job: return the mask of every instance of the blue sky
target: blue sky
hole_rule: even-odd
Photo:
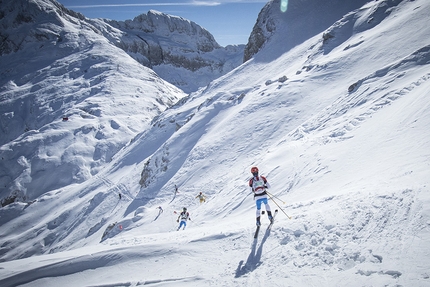
[[[256,21],[260,11],[268,1],[266,0],[224,0],[210,1],[202,0],[198,1],[188,0],[168,0],[164,1],[150,0],[142,0],[140,1],[132,0],[56,0],[69,9],[79,12],[90,18],[106,18],[116,20],[126,20],[131,19],[152,9],[169,14],[183,17],[196,23],[209,31],[220,45],[225,46],[229,44],[246,44],[249,36]]]

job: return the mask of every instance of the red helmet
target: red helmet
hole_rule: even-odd
[[[258,168],[254,166],[254,167],[251,168],[251,173],[256,173],[257,172],[258,173],[259,172]]]

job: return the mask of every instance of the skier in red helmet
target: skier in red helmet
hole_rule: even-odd
[[[249,181],[250,188],[254,194],[254,198],[256,201],[256,225],[259,226],[261,225],[260,219],[261,211],[261,205],[264,204],[268,215],[269,220],[272,222],[273,219],[270,206],[268,203],[268,199],[266,191],[267,188],[270,188],[270,184],[264,176],[259,175],[259,171],[257,167],[252,167],[250,172],[254,175]]]

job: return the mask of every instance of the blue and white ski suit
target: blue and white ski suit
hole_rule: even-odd
[[[258,176],[251,178],[249,181],[249,185],[251,190],[254,194],[254,198],[256,201],[256,218],[260,217],[261,211],[261,205],[264,204],[267,212],[271,212],[270,206],[268,203],[268,199],[266,191],[266,188],[270,188],[270,184],[264,176]]]
[[[189,213],[186,211],[182,211],[179,216],[178,219],[178,220],[181,219],[180,222],[180,224],[177,230],[179,230],[182,226],[183,228],[184,229],[185,229],[187,220],[189,219],[191,220],[189,216]]]

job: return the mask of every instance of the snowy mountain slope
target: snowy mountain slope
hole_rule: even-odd
[[[57,2],[45,1],[34,2],[23,1],[21,6],[14,2],[13,7],[21,7],[1,19],[2,24],[11,28],[3,47],[8,45],[17,49],[4,49],[1,58],[2,63],[1,92],[1,150],[0,175],[2,203],[16,199],[32,201],[44,193],[70,184],[82,182],[97,173],[103,164],[110,161],[112,156],[135,136],[139,132],[147,127],[152,118],[184,96],[182,91],[160,79],[153,71],[141,66],[124,52],[110,43],[78,15],[53,5]],[[5,10],[10,9],[10,1],[1,5]],[[54,170],[60,177],[51,177]],[[25,21],[16,23],[17,19],[25,19]]]
[[[108,25],[114,21],[98,19],[92,20],[65,8],[56,1],[38,0],[34,1],[2,1],[0,8],[2,30],[0,47],[1,61],[0,95],[2,160],[0,166],[1,202],[5,205],[16,200],[31,201],[46,192],[73,183],[83,182],[98,172],[105,163],[110,161],[113,155],[140,131],[145,129],[152,118],[184,96],[181,91],[164,82],[152,71],[141,66],[128,55],[140,60],[146,52],[155,55],[153,50],[133,51],[125,43],[139,37],[147,37],[151,34],[151,41],[160,46],[160,34],[164,40],[174,34],[169,41],[164,41],[161,52],[164,56],[161,62],[150,59],[149,67],[156,63],[162,74],[162,69],[171,77],[181,74],[180,86],[191,84],[195,88],[232,69],[242,61],[239,47],[219,47],[208,32],[196,24],[181,18],[151,11],[151,33],[140,31],[144,26],[143,15],[135,21],[127,21],[127,32]],[[194,60],[188,58],[187,53],[191,53],[194,48],[201,58],[205,52],[210,52],[210,76],[197,67],[186,67],[185,62],[192,66]],[[167,61],[168,49],[185,63]],[[50,176],[51,168],[64,175],[60,181]],[[217,73],[212,71],[220,60],[223,64]],[[198,39],[191,40],[196,31],[200,31]],[[163,20],[170,20],[170,26],[163,26]],[[185,42],[189,44],[178,47],[178,42]],[[22,151],[19,147],[24,145],[28,148]],[[176,68],[167,70],[173,64]],[[126,50],[129,55],[118,49]],[[51,134],[51,128],[57,131]],[[70,121],[61,122],[63,118]]]
[[[267,63],[269,56],[282,50],[282,41],[267,46],[256,57],[232,72],[212,82],[206,89],[189,95],[161,114],[129,144],[115,155],[111,163],[94,177],[79,185],[71,185],[44,195],[31,205],[15,203],[1,209],[3,244],[0,283],[6,286],[137,286],[146,284],[168,286],[427,286],[429,278],[428,269],[430,215],[428,190],[429,166],[429,61],[429,30],[425,24],[429,7],[428,0],[399,2],[375,25],[365,25],[375,12],[392,1],[374,1],[346,15],[326,30],[272,61]],[[263,228],[257,241],[253,241],[255,218],[254,202],[246,186],[251,165],[257,165],[272,185],[270,192],[277,197],[276,202],[293,219],[289,219],[281,211],[271,232],[263,230],[268,221],[263,217]],[[188,206],[192,220],[184,231],[177,232],[176,213],[184,206]],[[195,197],[200,190],[208,196],[208,201],[200,206]],[[157,206],[163,206],[164,212],[159,216]],[[174,193],[175,184],[179,187],[179,194]],[[322,36],[329,33],[334,37],[328,39]]]
[[[400,49],[388,54],[376,66],[370,56],[363,59],[362,56],[369,52],[367,45],[363,43],[362,50],[353,52],[348,49],[336,53],[334,49],[331,56],[321,52],[327,44],[314,38],[319,44],[312,46],[317,48],[308,49],[308,45],[302,46],[302,50],[297,49],[297,54],[306,54],[303,49],[312,55],[316,67],[292,77],[296,77],[282,84],[269,84],[264,87],[260,74],[271,75],[273,71],[280,71],[282,66],[289,66],[288,60],[295,59],[296,54],[289,53],[285,61],[279,60],[264,68],[251,63],[242,67],[241,73],[248,75],[246,78],[242,77],[244,83],[252,82],[252,76],[255,75],[255,79],[260,78],[260,86],[240,87],[240,81],[229,75],[214,82],[203,94],[189,98],[186,104],[173,107],[163,114],[164,119],[159,119],[153,126],[153,128],[133,143],[137,147],[147,146],[138,142],[160,143],[158,151],[148,158],[148,153],[136,152],[141,156],[141,183],[145,187],[141,191],[142,196],[157,192],[157,197],[163,192],[163,185],[166,189],[166,193],[170,195],[174,183],[181,185],[185,182],[193,181],[192,189],[198,190],[208,185],[208,178],[217,178],[218,171],[210,168],[215,163],[224,167],[226,170],[237,170],[243,160],[244,168],[251,163],[248,160],[269,147],[261,144],[264,138],[274,142],[283,142],[286,134],[298,140],[305,138],[311,132],[317,133],[321,129],[327,133],[321,135],[321,142],[337,141],[338,139],[349,138],[347,132],[372,115],[372,111],[391,103],[403,93],[402,89],[410,89],[416,85],[411,81],[407,86],[394,91],[381,93],[380,91],[385,91],[387,84],[371,92],[368,91],[370,89],[362,86],[359,90],[365,89],[356,97],[357,90],[354,93],[348,93],[349,84],[361,76],[358,82],[372,82],[385,75],[387,83],[393,82],[398,77],[405,77],[406,72],[402,69],[409,69],[409,65],[428,65],[427,45],[420,49],[420,44],[416,39],[424,39],[428,32],[410,37],[410,42],[404,42],[405,49]],[[391,32],[402,30],[403,22],[397,21],[398,16],[394,17],[390,25],[387,24],[384,32],[380,34],[394,37]],[[339,117],[348,112],[354,114],[353,118],[333,126],[327,132],[325,125],[328,121]],[[190,180],[189,174],[200,174],[199,170],[205,170],[202,186],[196,186],[195,179]],[[185,177],[167,167],[172,166],[174,168],[179,166],[187,171]],[[356,57],[348,63],[343,62],[343,69],[340,69],[342,58],[346,57],[344,53],[349,50],[349,59]],[[416,79],[418,82],[426,82],[427,76],[424,71]],[[226,179],[232,187],[237,181],[239,186],[242,186],[242,180]],[[225,188],[210,182],[214,193]],[[349,70],[357,71],[348,78],[340,79],[340,74],[346,75]],[[405,4],[404,11],[416,11],[415,6]],[[241,141],[234,138],[239,134],[244,134],[246,141]],[[160,140],[154,140],[154,134],[161,134]],[[252,68],[260,72],[254,74],[249,72]],[[169,140],[165,140],[166,134],[173,134]],[[321,87],[331,93],[321,93]],[[273,78],[281,78],[282,74],[274,75]],[[402,52],[404,58],[400,60],[397,59]],[[377,43],[384,41],[381,38],[374,41]],[[231,157],[230,151],[233,149],[235,156]],[[371,37],[374,31],[367,31]],[[241,112],[244,111],[253,111],[253,113]],[[350,43],[344,43],[346,48]],[[236,90],[230,85],[230,80]],[[190,134],[201,137],[191,137]],[[175,176],[173,179],[171,177],[172,172]],[[363,106],[363,110],[356,108]],[[254,137],[260,140],[253,141]],[[170,153],[176,156],[169,157]],[[408,50],[413,50],[409,55]],[[225,184],[223,179],[220,184]],[[415,47],[409,43],[415,43]],[[285,92],[282,89],[289,89]]]

